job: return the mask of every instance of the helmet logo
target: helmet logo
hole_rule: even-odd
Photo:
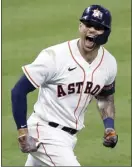
[[[101,19],[102,19],[103,13],[97,9],[94,9],[93,12],[92,16],[93,14],[93,16],[98,18]]]

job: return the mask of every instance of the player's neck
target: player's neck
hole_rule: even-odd
[[[97,56],[98,55],[98,51],[99,47],[95,48],[94,50],[90,51],[89,52],[84,50],[81,44],[81,40],[79,40],[77,44],[79,50],[83,58],[84,58],[90,65]]]

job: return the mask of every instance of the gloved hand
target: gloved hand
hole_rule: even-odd
[[[114,148],[116,145],[118,141],[118,136],[115,131],[115,130],[111,128],[107,128],[106,130],[105,128],[104,136],[103,145],[106,147]]]
[[[36,152],[39,147],[41,143],[39,142],[37,138],[33,138],[33,137],[28,135],[28,133],[27,129],[20,129],[19,131],[19,135],[18,139],[19,145],[20,148],[23,153]]]

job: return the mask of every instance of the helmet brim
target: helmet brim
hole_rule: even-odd
[[[80,18],[80,22],[81,22],[86,25],[90,23],[91,25],[92,23],[93,27],[98,27],[104,29],[109,29],[111,28],[107,26],[102,23],[98,22],[97,20],[89,19],[86,20],[82,18]]]

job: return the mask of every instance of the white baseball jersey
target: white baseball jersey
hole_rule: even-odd
[[[51,122],[55,122],[61,125],[65,126],[79,130],[84,127],[83,122],[84,124],[84,116],[86,109],[90,102],[92,98],[102,92],[104,88],[112,87],[116,76],[117,70],[117,64],[115,59],[105,48],[101,46],[98,51],[98,55],[90,65],[85,59],[84,59],[80,53],[78,48],[77,43],[79,39],[74,40],[65,42],[48,48],[41,51],[41,52],[35,60],[35,61],[30,64],[23,66],[22,68],[25,74],[30,81],[35,87],[39,89],[38,99],[34,106],[35,111],[42,120]]]

